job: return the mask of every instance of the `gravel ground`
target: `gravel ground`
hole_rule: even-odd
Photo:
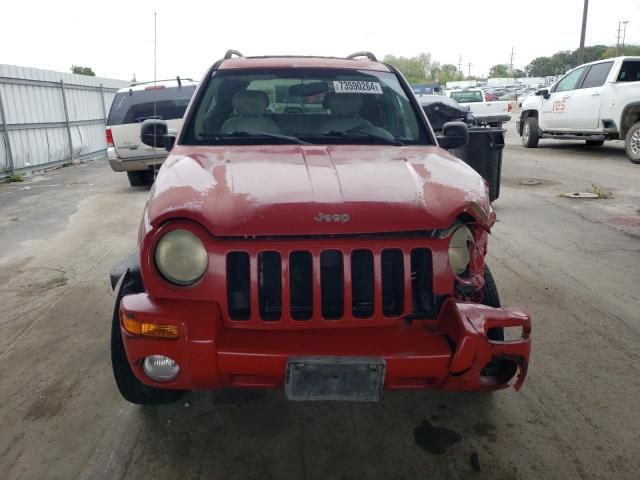
[[[288,403],[280,391],[234,391],[190,393],[174,405],[148,408],[134,407],[120,398],[113,381],[109,363],[109,330],[114,298],[107,281],[110,268],[135,247],[136,228],[147,194],[146,189],[129,187],[125,175],[112,173],[105,160],[60,169],[19,184],[0,185],[0,467],[4,479],[216,478],[221,479],[389,479],[393,478],[468,479],[640,479],[640,414],[636,404],[640,395],[640,262],[640,167],[627,161],[620,141],[595,148],[576,142],[541,141],[539,149],[523,150],[511,124],[504,154],[502,196],[494,204],[499,220],[491,238],[489,260],[505,306],[525,306],[532,312],[534,346],[528,379],[520,393],[510,390],[488,395],[417,392],[388,392],[378,404],[322,403]],[[608,199],[578,200],[560,197],[564,192],[595,190]]]

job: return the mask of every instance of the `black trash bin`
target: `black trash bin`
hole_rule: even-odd
[[[485,179],[489,185],[489,195],[492,202],[498,198],[500,193],[501,168],[503,151],[505,143],[504,139],[506,130],[502,128],[494,128],[472,127],[469,130],[469,140],[465,146],[456,149],[452,149],[451,153],[459,158],[469,165]]]
[[[440,133],[444,124],[450,121],[463,121],[468,125],[469,133],[469,141],[465,146],[449,151],[469,165],[489,183],[490,202],[499,197],[500,187],[502,156],[504,145],[504,137],[506,130],[500,127],[489,127],[487,123],[495,123],[499,124],[503,121],[508,121],[509,116],[489,117],[490,122],[484,121],[480,122],[474,118],[468,107],[464,107],[448,97],[432,95],[420,97],[420,102],[436,134]]]

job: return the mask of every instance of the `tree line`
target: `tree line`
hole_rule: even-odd
[[[535,58],[524,68],[528,76],[536,77],[540,77],[556,75],[561,75],[578,65],[578,49],[571,51],[560,51],[548,57],[543,56]],[[640,55],[640,45],[633,45],[625,46],[623,51],[614,46],[598,45],[584,47],[584,59],[583,63],[587,63],[602,59],[612,58],[621,55]]]
[[[70,71],[71,69],[71,73],[76,74],[90,76],[95,76],[95,74],[91,67],[87,67],[75,65],[72,65]]]
[[[400,70],[410,83],[437,83],[444,84],[449,81],[455,81],[467,79],[480,79],[479,77],[469,76],[452,64],[442,64],[438,61],[434,61],[429,53],[422,53],[413,57],[386,55],[383,61],[394,66]],[[548,57],[543,56],[535,58],[523,69],[515,69],[511,70],[508,64],[498,64],[491,67],[488,73],[488,78],[505,78],[540,77],[561,75],[572,68],[578,66],[578,49],[571,51],[560,51]],[[625,46],[624,51],[613,46],[595,45],[584,48],[584,63],[614,57],[618,55],[640,55],[640,45],[633,45]]]
[[[443,84],[448,81],[463,80],[465,76],[454,64],[440,64],[440,62],[433,61],[430,53],[421,53],[417,56],[413,57],[397,57],[393,55],[385,55],[383,61],[396,67],[405,77],[409,83],[419,84],[420,83],[439,83]]]

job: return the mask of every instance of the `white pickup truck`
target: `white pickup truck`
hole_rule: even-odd
[[[509,101],[486,101],[485,96],[482,90],[478,88],[461,89],[449,90],[445,94],[463,106],[469,107],[474,119],[479,122],[488,124],[492,126],[497,125],[510,120],[511,116],[507,115],[512,112],[513,104]]]
[[[522,138],[522,144],[528,148],[537,147],[540,138],[569,139],[573,140],[578,139],[585,140],[587,145],[600,146],[607,140],[625,139],[625,148],[628,158],[634,163],[640,164],[640,57],[618,57],[585,64],[573,69],[548,89],[542,89],[523,101],[520,118],[517,123],[517,129]]]

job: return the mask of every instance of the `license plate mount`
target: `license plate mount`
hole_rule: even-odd
[[[285,391],[287,398],[294,401],[363,401],[374,402],[380,399],[386,371],[386,364],[383,358],[353,357],[339,357],[323,356],[321,357],[293,357],[288,360],[286,368]]]

